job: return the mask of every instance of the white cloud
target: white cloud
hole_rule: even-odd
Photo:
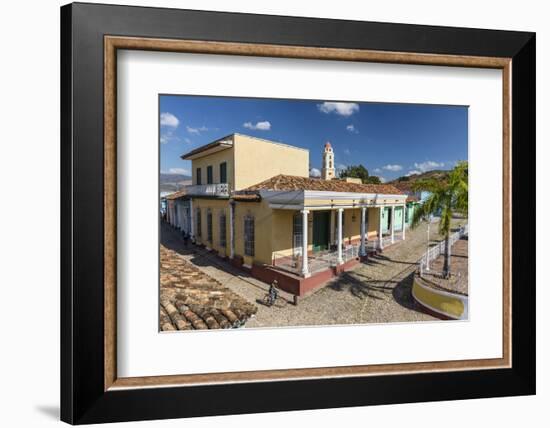
[[[434,161],[424,161],[426,162],[419,163],[415,163],[414,166],[417,170],[424,172],[435,169],[440,168],[444,166],[443,162],[439,163]]]
[[[198,127],[194,127],[186,126],[187,133],[199,135],[202,133],[200,132],[204,132],[208,131],[208,128],[204,126]]]
[[[360,132],[355,128],[356,127],[352,124],[346,126],[346,130],[351,133],[357,134]]]
[[[343,152],[344,152],[344,154],[349,156],[351,154],[350,150],[346,148]]]
[[[169,127],[173,128],[177,128],[179,124],[179,120],[176,116],[171,113],[167,112],[163,112],[160,116],[160,122],[161,126]]]
[[[382,171],[382,169],[380,168],[375,168],[374,171],[376,173],[381,173]]]
[[[404,168],[400,165],[396,164],[390,164],[383,166],[382,169],[394,172],[400,171]]]
[[[319,169],[315,168],[311,168],[309,172],[309,176],[317,178],[321,176],[321,171]]]
[[[168,129],[164,129],[161,131],[160,140],[161,144],[166,144],[172,141],[179,141],[179,137],[177,137],[174,133],[174,129],[176,128],[170,128]]]
[[[406,176],[417,175],[422,173],[422,171],[416,170],[411,170],[406,174],[404,175]]]
[[[378,179],[379,177],[381,183],[386,183],[387,180],[385,180],[387,179],[381,176],[378,176]]]
[[[322,112],[327,114],[334,113],[338,115],[345,116],[350,116],[359,110],[359,105],[355,103],[333,102],[326,102],[317,105],[318,109]]]
[[[254,124],[251,122],[247,122],[243,124],[243,127],[253,130],[258,130],[267,131],[271,129],[271,123],[268,121],[261,121]]]
[[[182,168],[169,168],[168,173],[169,174],[175,174],[186,175],[190,175],[190,174],[189,170]]]

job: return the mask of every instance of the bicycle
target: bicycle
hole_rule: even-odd
[[[264,296],[263,300],[263,304],[269,307],[273,306],[278,297],[279,293],[277,289],[278,284],[277,280],[274,280],[272,284],[270,286],[268,293]]]

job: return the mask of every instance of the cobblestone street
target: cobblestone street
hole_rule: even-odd
[[[298,306],[293,305],[291,296],[284,293],[272,308],[256,303],[267,294],[268,285],[233,267],[216,256],[203,249],[190,245],[186,247],[177,233],[167,225],[162,226],[162,245],[177,252],[182,258],[192,263],[204,272],[251,303],[257,304],[257,314],[246,322],[244,328],[290,326],[324,325],[393,322],[432,321],[437,319],[421,311],[411,297],[412,280],[417,261],[427,249],[427,224],[421,224],[416,230],[407,230],[407,239],[386,248],[382,254],[372,257],[366,262],[330,281],[327,285],[308,297],[301,299]],[[430,237],[434,243],[441,238],[437,234],[437,223],[432,223]]]

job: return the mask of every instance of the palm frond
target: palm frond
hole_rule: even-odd
[[[432,178],[428,179],[422,179],[415,182],[411,186],[414,191],[426,191],[434,193],[440,190],[442,186],[440,181]]]
[[[448,177],[445,181],[430,179],[420,180],[413,184],[412,188],[416,191],[424,190],[431,193],[428,197],[418,208],[414,214],[411,227],[413,228],[417,227],[421,220],[426,218],[431,215],[441,212],[440,233],[446,236],[449,232],[453,213],[455,212],[468,215],[468,162],[458,162],[454,169],[449,173]]]

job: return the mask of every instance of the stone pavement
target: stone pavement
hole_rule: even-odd
[[[468,241],[467,237],[463,237],[456,242],[452,247],[451,252],[451,260],[450,264],[451,276],[449,279],[443,279],[442,275],[444,263],[444,255],[441,255],[430,263],[430,271],[424,272],[423,277],[425,285],[446,291],[458,293],[464,295],[468,295],[469,276],[468,273]]]

